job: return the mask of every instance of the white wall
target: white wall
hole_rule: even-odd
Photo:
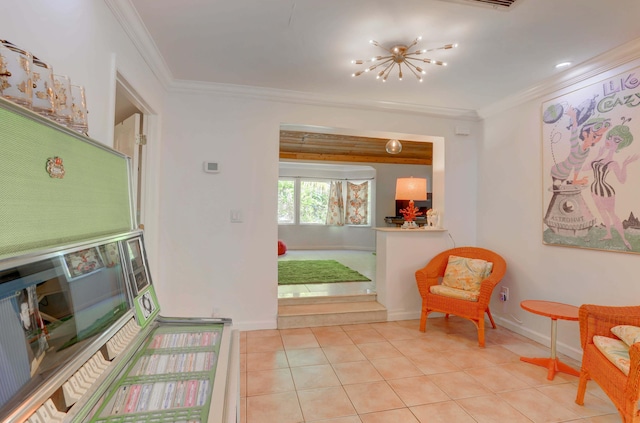
[[[461,124],[471,129],[472,136],[456,136],[453,129],[462,122],[451,119],[427,117],[413,114],[284,103],[209,93],[170,92],[164,124],[162,156],[168,158],[161,174],[163,182],[160,222],[164,234],[160,246],[162,261],[156,283],[164,314],[179,316],[211,315],[215,308],[220,315],[231,317],[240,328],[272,328],[276,326],[277,306],[277,186],[280,124],[313,125],[354,130],[366,135],[420,134],[445,138],[446,175],[434,166],[434,174],[447,189],[445,202],[435,206],[444,211],[444,223],[458,244],[475,244],[476,174],[476,147],[480,134],[480,124],[467,121]],[[205,174],[202,170],[203,160],[218,161],[221,167],[220,174]],[[230,223],[230,209],[242,210],[243,223]]]
[[[637,279],[639,255],[543,245],[542,236],[544,211],[542,201],[543,190],[547,188],[542,185],[541,108],[543,102],[622,72],[629,64],[552,93],[503,110],[485,119],[483,142],[479,152],[478,207],[478,244],[495,250],[506,258],[508,269],[502,285],[510,287],[510,298],[504,308],[495,298],[492,304],[492,311],[498,323],[549,346],[550,319],[523,311],[519,305],[522,300],[533,299],[556,301],[578,306],[585,303],[616,305],[638,304],[640,296],[640,284]],[[579,340],[579,326],[577,322],[558,321],[558,350],[579,359],[582,355]]]
[[[165,91],[117,22],[109,9],[103,1],[69,0],[58,2],[43,0],[3,0],[2,5],[3,10],[0,14],[0,39],[5,39],[25,49],[53,67],[54,73],[69,76],[74,84],[85,86],[88,110],[89,133],[92,138],[108,146],[113,146],[113,127],[115,108],[116,71],[120,72],[135,89],[157,116],[151,118],[152,126],[159,123],[164,101]],[[149,215],[147,219],[146,239],[151,240],[149,250],[152,274],[156,273],[154,264],[158,261],[155,251],[157,233],[155,216],[158,185],[155,176],[147,179],[149,186]],[[149,157],[153,166],[160,161],[157,155],[161,135],[150,128],[152,134],[148,148]]]

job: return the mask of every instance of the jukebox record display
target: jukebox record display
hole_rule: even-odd
[[[210,324],[212,325],[180,326],[164,325],[156,328],[149,337],[145,347],[139,351],[126,373],[110,391],[105,401],[91,422],[112,423],[159,421],[165,422],[206,422],[207,420],[222,332],[222,324]]]

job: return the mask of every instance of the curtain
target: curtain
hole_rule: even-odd
[[[342,189],[342,181],[331,181],[328,206],[326,220],[326,225],[344,226],[344,207]]]
[[[358,225],[364,225],[368,224],[368,181],[360,184],[354,184],[348,181],[347,188],[347,197],[346,218],[347,224]]]

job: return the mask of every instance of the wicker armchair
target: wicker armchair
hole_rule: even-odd
[[[638,401],[640,397],[640,343],[633,344],[630,348],[630,369],[628,377],[606,358],[596,347],[593,342],[593,335],[614,337],[609,329],[618,325],[627,325],[640,326],[640,306],[617,307],[590,305],[582,305],[579,310],[580,337],[583,350],[583,357],[576,401],[578,405],[583,405],[587,382],[590,379],[594,380],[610,398],[620,413],[623,423],[640,423],[640,414],[638,408]]]
[[[451,314],[471,320],[476,326],[478,330],[478,342],[481,347],[485,346],[484,314],[487,313],[493,328],[496,327],[489,308],[489,304],[493,289],[502,279],[506,271],[506,262],[499,254],[486,249],[474,247],[460,247],[447,250],[435,256],[426,266],[415,273],[416,280],[422,300],[422,308],[420,326],[420,331],[425,331],[428,313],[437,312],[445,313],[446,317]],[[453,298],[430,293],[430,287],[439,283],[445,272],[450,255],[486,260],[493,263],[493,268],[491,274],[481,282],[480,294],[477,302]]]

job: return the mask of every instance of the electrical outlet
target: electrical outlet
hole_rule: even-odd
[[[500,300],[503,302],[505,302],[509,300],[509,288],[505,287],[501,287],[500,294]]]

